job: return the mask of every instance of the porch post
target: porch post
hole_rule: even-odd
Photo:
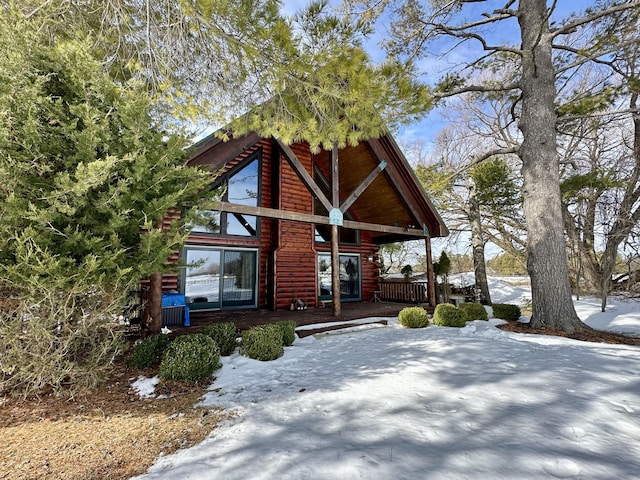
[[[436,298],[435,279],[433,263],[430,236],[425,237],[426,261],[427,274],[428,286],[428,300],[430,306],[435,307],[437,302]]]
[[[341,315],[340,285],[339,244],[339,228],[338,224],[332,222],[331,227],[331,254],[332,276],[332,316],[337,317]],[[339,192],[338,154],[338,146],[334,144],[331,155],[332,183],[332,202],[333,208],[339,210],[340,205]]]

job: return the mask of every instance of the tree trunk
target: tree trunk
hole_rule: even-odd
[[[602,272],[601,309],[603,313],[606,309],[607,297],[611,287],[611,279],[615,266],[618,248],[635,226],[640,218],[640,208],[633,209],[640,196],[640,191],[637,187],[640,177],[640,117],[636,113],[633,117],[633,155],[635,162],[634,168],[629,178],[627,187],[616,219],[607,238],[605,252],[602,259]],[[636,81],[635,89],[632,93],[629,106],[633,110],[637,109],[640,90]]]
[[[518,21],[521,27],[522,45],[522,115],[519,126],[523,136],[523,142],[519,153],[522,163],[524,208],[528,240],[528,257],[527,266],[531,281],[532,293],[532,309],[531,326],[558,329],[569,332],[587,328],[578,317],[573,304],[565,245],[559,182],[559,165],[556,149],[555,77],[552,59],[552,39],[549,29],[545,2],[537,0],[520,0],[518,8]]]
[[[160,333],[162,326],[162,273],[157,272],[150,275],[150,288],[147,308],[146,323],[148,328],[151,333]]]
[[[593,243],[587,227],[583,227],[582,230],[576,224],[577,221],[565,203],[562,206],[565,230],[569,239],[571,246],[572,253],[575,257],[572,262],[575,270],[575,283],[576,295],[579,292],[592,294],[596,294],[600,291],[602,275],[600,265],[593,249]]]
[[[485,258],[485,244],[483,236],[483,231],[479,206],[476,194],[476,188],[475,183],[470,178],[469,182],[468,215],[471,227],[472,257],[473,255],[474,273],[476,286],[480,291],[482,304],[492,304],[487,278]]]

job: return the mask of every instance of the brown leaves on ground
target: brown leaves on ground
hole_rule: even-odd
[[[597,330],[588,327],[573,333],[569,333],[559,330],[543,328],[532,328],[528,323],[512,322],[505,323],[497,327],[506,331],[529,334],[539,334],[557,336],[578,340],[597,343],[619,344],[640,346],[640,338],[632,337],[621,334]]]
[[[168,398],[141,398],[130,386],[141,372],[119,365],[113,375],[97,390],[72,399],[52,396],[30,401],[14,398],[0,400],[0,479],[78,480],[95,479],[126,479],[145,472],[156,458],[193,445],[205,439],[226,414],[219,409],[194,407],[211,382],[201,384],[170,382],[160,383],[155,393]]]

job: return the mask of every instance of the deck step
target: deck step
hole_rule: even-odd
[[[296,333],[300,339],[312,335],[316,335],[330,332],[335,333],[339,333],[340,330],[350,329],[356,327],[365,327],[367,326],[374,327],[384,326],[388,325],[388,321],[384,319],[375,320],[362,322],[350,322],[335,324],[318,324],[317,328],[313,324],[296,328]]]

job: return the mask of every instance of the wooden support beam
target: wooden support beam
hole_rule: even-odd
[[[428,296],[428,302],[430,306],[435,307],[437,303],[436,290],[436,280],[434,272],[432,253],[431,241],[428,235],[425,239],[426,261],[427,280]]]
[[[268,218],[295,221],[315,224],[330,225],[329,218],[325,216],[295,212],[277,209],[244,205],[219,201],[216,205],[215,210],[221,211]],[[408,228],[362,222],[344,220],[343,228],[383,233],[404,235],[416,238],[425,238],[424,229]]]
[[[387,170],[387,174],[392,178],[392,184],[396,185],[406,185],[406,183],[402,177],[399,173],[398,169],[394,167],[393,163],[390,163],[389,169]],[[380,139],[371,139],[367,143],[374,153],[378,158],[384,158],[385,152],[382,148],[380,143]],[[414,206],[413,203],[409,201],[405,201],[406,206],[410,211],[416,220],[421,221],[421,216]],[[409,170],[411,168],[408,166]]]
[[[341,315],[341,300],[339,250],[339,225],[332,222],[331,229],[331,254],[332,276],[332,317],[338,317]],[[338,211],[340,206],[339,187],[338,147],[334,144],[332,149],[331,158],[331,163],[332,173],[331,177],[332,183],[332,205],[334,210]]]
[[[285,145],[281,140],[277,139],[275,140],[289,163],[301,180],[309,190],[323,205],[327,211],[330,211],[333,207],[331,202],[326,197],[320,188],[306,170],[289,146]]]
[[[382,161],[362,182],[351,194],[343,203],[340,208],[343,213],[345,213],[359,197],[386,167],[386,162]]]

